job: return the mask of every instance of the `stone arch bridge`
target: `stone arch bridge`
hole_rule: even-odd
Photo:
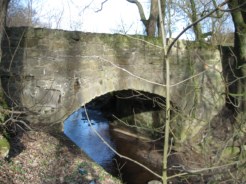
[[[166,70],[163,64],[163,52],[160,39],[140,36],[132,36],[75,32],[71,32],[60,30],[53,30],[37,28],[22,28],[8,28],[2,43],[1,80],[3,88],[8,99],[12,106],[24,108],[30,112],[29,118],[34,117],[34,119],[45,123],[62,122],[74,111],[83,105],[95,98],[110,92],[128,89],[138,90],[160,95],[165,97],[166,93],[165,85],[165,76]],[[218,49],[209,47],[205,49],[198,48],[195,43],[180,41],[175,44],[170,58],[171,66],[171,98],[172,102],[187,114],[191,114],[195,108],[198,118],[209,118],[218,111],[224,100],[220,92],[225,90],[221,78],[221,64],[220,53]]]

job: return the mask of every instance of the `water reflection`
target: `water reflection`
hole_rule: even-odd
[[[79,110],[75,112],[65,120],[64,125],[64,134],[68,137],[77,145],[92,159],[100,165],[105,168],[106,171],[110,172],[114,172],[114,168],[113,159],[115,155],[113,151],[109,149],[97,135],[93,129],[94,128],[104,139],[107,142],[114,148],[115,148],[114,142],[111,139],[109,128],[109,124],[107,120],[102,116],[101,112],[97,111],[98,110],[87,109],[87,112],[92,124],[92,127],[89,123],[86,116],[84,107],[79,109]]]

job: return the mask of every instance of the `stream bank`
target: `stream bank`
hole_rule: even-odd
[[[31,132],[20,133],[10,138],[11,147],[9,160],[0,160],[0,184],[31,184],[35,183],[50,184],[88,184],[94,180],[98,184],[120,184],[121,182],[106,172],[98,165],[94,162],[63,134],[59,133],[52,134],[40,131],[29,131]]]

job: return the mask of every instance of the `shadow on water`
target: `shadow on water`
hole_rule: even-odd
[[[106,171],[113,175],[117,177],[121,175],[122,182],[129,184],[143,184],[149,181],[157,178],[150,173],[144,169],[129,161],[121,159],[109,148],[104,144],[102,140],[98,137],[94,131],[95,130],[103,137],[105,141],[111,145],[118,152],[134,159],[140,161],[138,157],[137,152],[141,152],[142,155],[149,147],[145,145],[140,141],[134,138],[126,137],[124,135],[120,134],[114,132],[107,119],[105,119],[100,111],[92,109],[87,109],[87,112],[92,124],[91,126],[86,117],[85,111],[82,107],[80,109],[67,118],[64,124],[64,134],[68,137],[78,146],[93,160],[103,167]],[[145,150],[141,150],[142,147]]]

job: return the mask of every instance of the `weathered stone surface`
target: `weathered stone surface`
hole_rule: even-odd
[[[3,53],[1,67],[1,78],[3,86],[11,103],[27,109],[35,114],[35,118],[42,122],[50,123],[55,122],[62,122],[70,114],[81,106],[89,102],[96,97],[100,96],[109,92],[127,89],[139,90],[160,95],[166,97],[165,80],[165,65],[163,65],[163,55],[161,47],[161,40],[155,38],[139,37],[141,36],[131,37],[120,35],[99,34],[42,29],[24,28],[10,28],[6,30],[7,36],[2,42]],[[189,135],[191,128],[200,126],[203,122],[207,122],[220,108],[224,101],[224,97],[220,94],[225,90],[221,76],[221,67],[219,50],[214,48],[198,49],[192,47],[192,42],[180,42],[175,45],[171,55],[171,98],[172,102],[182,113],[182,122],[177,122],[181,127],[179,131]]]

